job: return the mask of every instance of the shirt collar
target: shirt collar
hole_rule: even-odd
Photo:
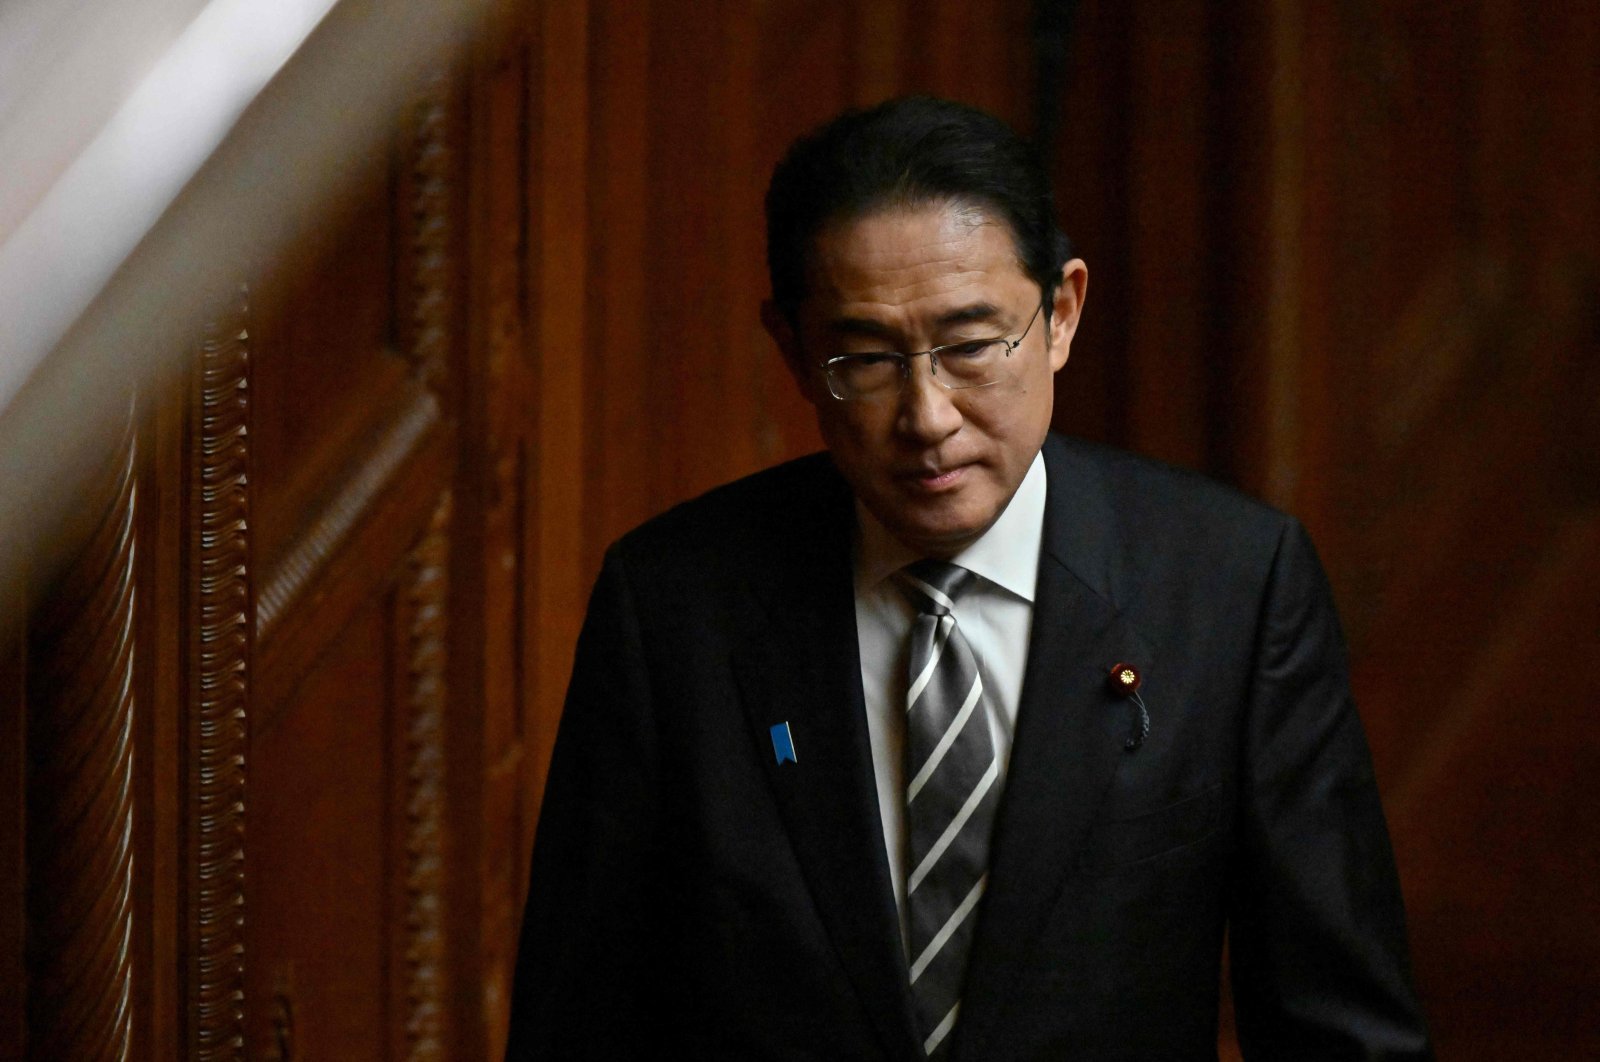
[[[949,560],[961,566],[1030,603],[1034,601],[1047,488],[1047,480],[1042,452],[1036,455],[1021,483],[995,523],[979,538]],[[899,541],[857,500],[858,534],[856,576],[858,590],[871,588],[906,565],[922,558]]]

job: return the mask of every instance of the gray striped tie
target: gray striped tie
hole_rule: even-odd
[[[959,566],[930,560],[916,563],[897,573],[894,580],[919,613],[911,630],[906,752],[906,793],[909,846],[907,896],[912,987],[926,1053],[933,1059],[945,1057],[958,1013],[977,906],[986,885],[990,832],[999,791],[998,763],[989,726],[987,703],[975,660],[950,611],[954,600],[974,576]]]

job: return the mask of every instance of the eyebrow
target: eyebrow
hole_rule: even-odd
[[[863,336],[891,341],[896,339],[897,333],[895,329],[874,319],[845,316],[835,319],[829,323],[829,330],[835,334]],[[940,329],[960,324],[998,321],[1002,315],[1001,309],[985,301],[956,308],[941,315],[934,323]]]

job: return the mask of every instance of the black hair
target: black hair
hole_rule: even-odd
[[[1046,314],[1072,247],[1055,223],[1050,183],[1037,152],[1002,121],[983,111],[947,100],[922,96],[892,99],[867,109],[847,111],[794,143],[776,167],[766,194],[767,254],[773,301],[792,322],[806,293],[806,266],[815,237],[830,223],[862,217],[880,208],[949,203],[981,207],[1009,225],[1022,269],[1040,286]]]

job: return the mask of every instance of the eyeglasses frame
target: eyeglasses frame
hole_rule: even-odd
[[[940,377],[938,371],[938,354],[952,348],[978,343],[1005,343],[1004,359],[1008,359],[1026,338],[1043,309],[1045,300],[1041,299],[1024,330],[1013,340],[1002,336],[987,340],[970,339],[944,344],[919,352],[908,353],[889,351],[839,355],[820,363],[830,394],[838,401],[862,401],[870,398],[864,395],[849,398],[838,393],[833,374],[833,367],[842,362],[865,356],[897,358],[900,368],[901,382],[899,388],[903,389],[910,378],[911,359],[924,355],[930,357],[930,369],[935,382],[947,391],[974,390],[995,386],[1002,381],[996,380],[983,384],[953,386]]]

